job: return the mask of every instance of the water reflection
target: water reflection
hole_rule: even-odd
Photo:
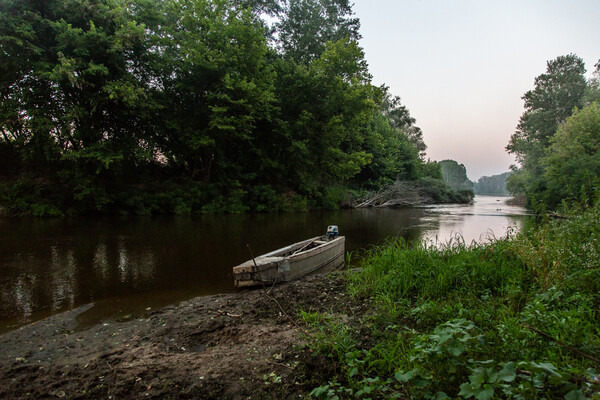
[[[92,266],[93,274],[99,282],[106,282],[111,286],[115,285],[136,288],[142,288],[145,286],[152,285],[152,281],[156,278],[156,260],[153,248],[138,248],[133,245],[129,245],[125,240],[119,240],[114,244],[109,245],[106,243],[102,242],[97,245],[93,258],[93,264]]]
[[[475,205],[451,205],[422,207],[430,214],[422,220],[426,222],[437,222],[437,226],[433,228],[426,228],[422,236],[437,244],[445,244],[448,240],[463,241],[466,245],[474,242],[483,243],[506,236],[519,230],[526,216],[530,214],[522,207],[507,204],[507,198],[490,196],[477,196]]]
[[[75,293],[76,283],[77,265],[73,256],[73,249],[62,249],[57,246],[51,246],[50,253],[50,285],[55,288],[49,293],[52,297],[51,304],[51,310],[56,311],[65,308],[72,308],[75,304]]]
[[[83,218],[60,220],[32,219],[0,219],[0,332],[63,310],[94,302],[94,307],[80,316],[83,323],[91,324],[108,317],[139,312],[200,295],[233,291],[231,267],[250,258],[246,244],[251,244],[255,254],[260,254],[323,232],[328,224],[337,224],[346,238],[346,250],[353,251],[382,243],[392,237],[401,236],[410,242],[427,238],[445,241],[459,232],[466,242],[486,240],[488,233],[497,236],[505,235],[508,227],[519,227],[526,213],[523,209],[506,205],[503,199],[478,197],[474,206],[440,206],[405,209],[369,209],[287,214],[230,215],[182,217],[177,216],[112,218]]]

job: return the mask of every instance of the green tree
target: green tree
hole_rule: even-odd
[[[215,181],[224,182],[244,174],[245,163],[266,154],[258,154],[259,148],[254,135],[257,125],[263,120],[270,118],[273,98],[273,71],[267,60],[268,49],[263,29],[256,24],[249,10],[237,10],[224,0],[186,0],[170,3],[166,16],[172,19],[163,29],[154,33],[161,38],[162,67],[160,71],[162,116],[160,147],[169,164],[183,169],[187,175],[208,182]]]
[[[231,0],[231,6],[240,9],[250,9],[255,16],[259,18],[264,15],[268,15],[272,17],[278,16],[282,14],[284,10],[284,0]]]
[[[128,12],[127,3],[119,0],[62,1],[51,0],[43,2],[2,0],[0,4],[0,94],[0,128],[5,139],[18,147],[26,167],[49,177],[60,169],[64,180],[69,181],[70,190],[78,201],[88,201],[97,208],[102,208],[105,201],[103,182],[131,170],[127,167],[152,160],[153,144],[148,134],[146,117],[154,111],[154,103],[146,95],[147,83],[144,58],[147,47],[145,26],[135,21]]]
[[[353,13],[351,3],[347,0],[288,0],[283,16],[276,28],[278,38],[277,45],[285,55],[299,62],[306,63],[319,58],[324,51],[327,42],[336,42],[345,38],[351,41],[356,41],[360,39],[359,29],[360,23],[358,18],[352,18]]]
[[[419,156],[425,149],[421,133],[405,106],[385,88],[372,85],[364,54],[357,42],[359,25],[348,0],[91,0],[84,2],[73,0],[0,0],[0,166],[9,183],[0,182],[0,201],[23,213],[100,212],[212,212],[247,209],[245,201],[257,209],[285,209],[287,202],[322,204],[333,186],[339,193],[349,186],[373,188],[396,179],[412,180],[424,175],[439,173],[439,166],[426,164]],[[280,19],[274,25],[260,19],[266,15]]]
[[[526,193],[531,200],[531,194],[544,191],[543,170],[540,160],[549,144],[559,125],[570,116],[574,108],[582,105],[587,83],[584,75],[586,71],[583,60],[572,53],[547,62],[547,72],[535,78],[534,90],[527,91],[523,97],[525,104],[525,111],[521,117],[516,131],[511,137],[506,149],[509,153],[513,153],[521,167],[509,178],[509,187],[513,191]]]
[[[596,102],[576,111],[560,127],[552,140],[546,156],[542,159],[542,163],[545,167],[545,179],[547,183],[547,190],[541,193],[536,193],[536,200],[547,205],[550,209],[554,208],[563,201],[571,202],[580,202],[590,205],[594,203],[597,199],[600,186],[600,104]]]
[[[483,176],[475,183],[473,188],[476,195],[477,194],[498,195],[505,196],[509,194],[506,184],[506,180],[511,174],[511,172],[507,172],[498,175],[488,176]]]
[[[359,174],[355,177],[354,181],[371,189],[390,184],[398,180],[416,180],[419,176],[422,161],[419,157],[419,151],[402,130],[391,127],[386,117],[382,114],[378,114],[370,121],[363,145],[364,150],[373,157],[372,162],[365,166]]]
[[[401,104],[401,99],[397,96],[391,96],[385,87],[386,94],[382,104],[382,112],[388,119],[390,126],[395,129],[402,130],[407,137],[419,151],[421,157],[424,158],[427,147],[424,141],[422,130],[415,125],[416,121],[411,115],[407,107]]]
[[[595,65],[596,68],[591,78],[589,79],[583,101],[584,104],[589,104],[593,102],[600,102],[600,59]]]
[[[421,165],[419,176],[425,178],[432,178],[436,180],[443,181],[442,171],[441,170],[441,166],[439,162],[430,160],[429,159]]]
[[[372,160],[372,155],[362,149],[368,123],[376,112],[380,94],[379,89],[371,85],[364,54],[356,42],[344,40],[333,43],[329,41],[323,54],[307,68],[292,61],[285,63],[288,74],[281,74],[282,78],[279,84],[282,116],[289,127],[292,144],[289,150],[294,161],[290,166],[294,169],[302,163],[300,181],[308,183],[311,181],[323,184],[340,183],[346,182],[360,172],[362,168]]]
[[[453,160],[444,160],[439,162],[441,169],[442,176],[445,183],[452,188],[456,190],[472,190],[473,182],[468,179],[465,166],[463,164],[459,164]]]
[[[550,138],[554,135],[560,123],[564,122],[566,118],[570,116],[575,107],[581,106],[586,87],[585,75],[586,70],[582,59],[575,55],[571,54],[566,56],[561,56],[547,63],[547,72],[535,78],[534,89],[527,92],[523,96],[525,111],[520,120],[516,133],[512,135],[507,150],[516,155],[520,162],[528,157],[541,155],[550,142]]]

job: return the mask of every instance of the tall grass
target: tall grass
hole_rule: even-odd
[[[495,396],[514,398],[600,398],[600,205],[575,212],[569,218],[531,227],[521,234],[484,244],[452,242],[444,246],[410,245],[399,239],[368,253],[361,270],[349,273],[347,290],[356,298],[370,303],[373,308],[356,322],[345,318],[304,316],[316,333],[313,345],[319,351],[329,354],[336,362],[338,374],[313,392],[314,397],[350,397],[469,398],[486,399]],[[335,332],[335,341],[326,339]]]

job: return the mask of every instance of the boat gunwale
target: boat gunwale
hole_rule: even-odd
[[[233,274],[236,287],[242,287],[258,285],[261,283],[270,283],[270,280],[252,278],[240,280],[236,277],[245,274],[252,274],[256,273],[263,274],[274,269],[278,269],[282,262],[287,262],[291,265],[304,262],[304,260],[319,256],[319,254],[331,251],[337,252],[335,247],[342,247],[339,253],[330,258],[325,262],[306,272],[298,277],[311,273],[336,260],[344,255],[345,236],[339,236],[327,242],[324,236],[317,236],[270,252],[249,260],[237,266],[233,267]],[[320,243],[316,246],[296,253],[285,256],[279,256],[276,254],[286,251],[290,252],[297,251],[307,245],[320,239],[324,240],[324,243]]]
[[[345,239],[345,236],[339,236],[332,240],[319,244],[315,247],[304,250],[294,254],[286,255],[279,255],[278,253],[285,251],[293,251],[295,245],[300,249],[304,246],[320,239],[324,236],[319,236],[304,240],[258,256],[253,259],[248,260],[232,268],[235,272],[236,268],[243,267],[247,267],[247,265],[253,266],[255,261],[260,266],[266,266],[273,263],[282,261],[286,259],[291,261],[297,259],[301,259],[308,254],[317,254],[330,247],[339,243],[340,239]],[[264,260],[264,264],[260,262]]]

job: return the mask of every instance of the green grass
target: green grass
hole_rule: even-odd
[[[599,206],[574,213],[567,219],[531,227],[516,236],[484,244],[465,245],[459,241],[435,248],[424,244],[410,245],[400,239],[371,251],[360,271],[349,273],[347,289],[354,297],[372,304],[372,310],[357,321],[325,315],[303,313],[303,318],[312,329],[312,348],[331,357],[337,372],[311,394],[318,398],[492,398],[600,398],[600,210]]]

